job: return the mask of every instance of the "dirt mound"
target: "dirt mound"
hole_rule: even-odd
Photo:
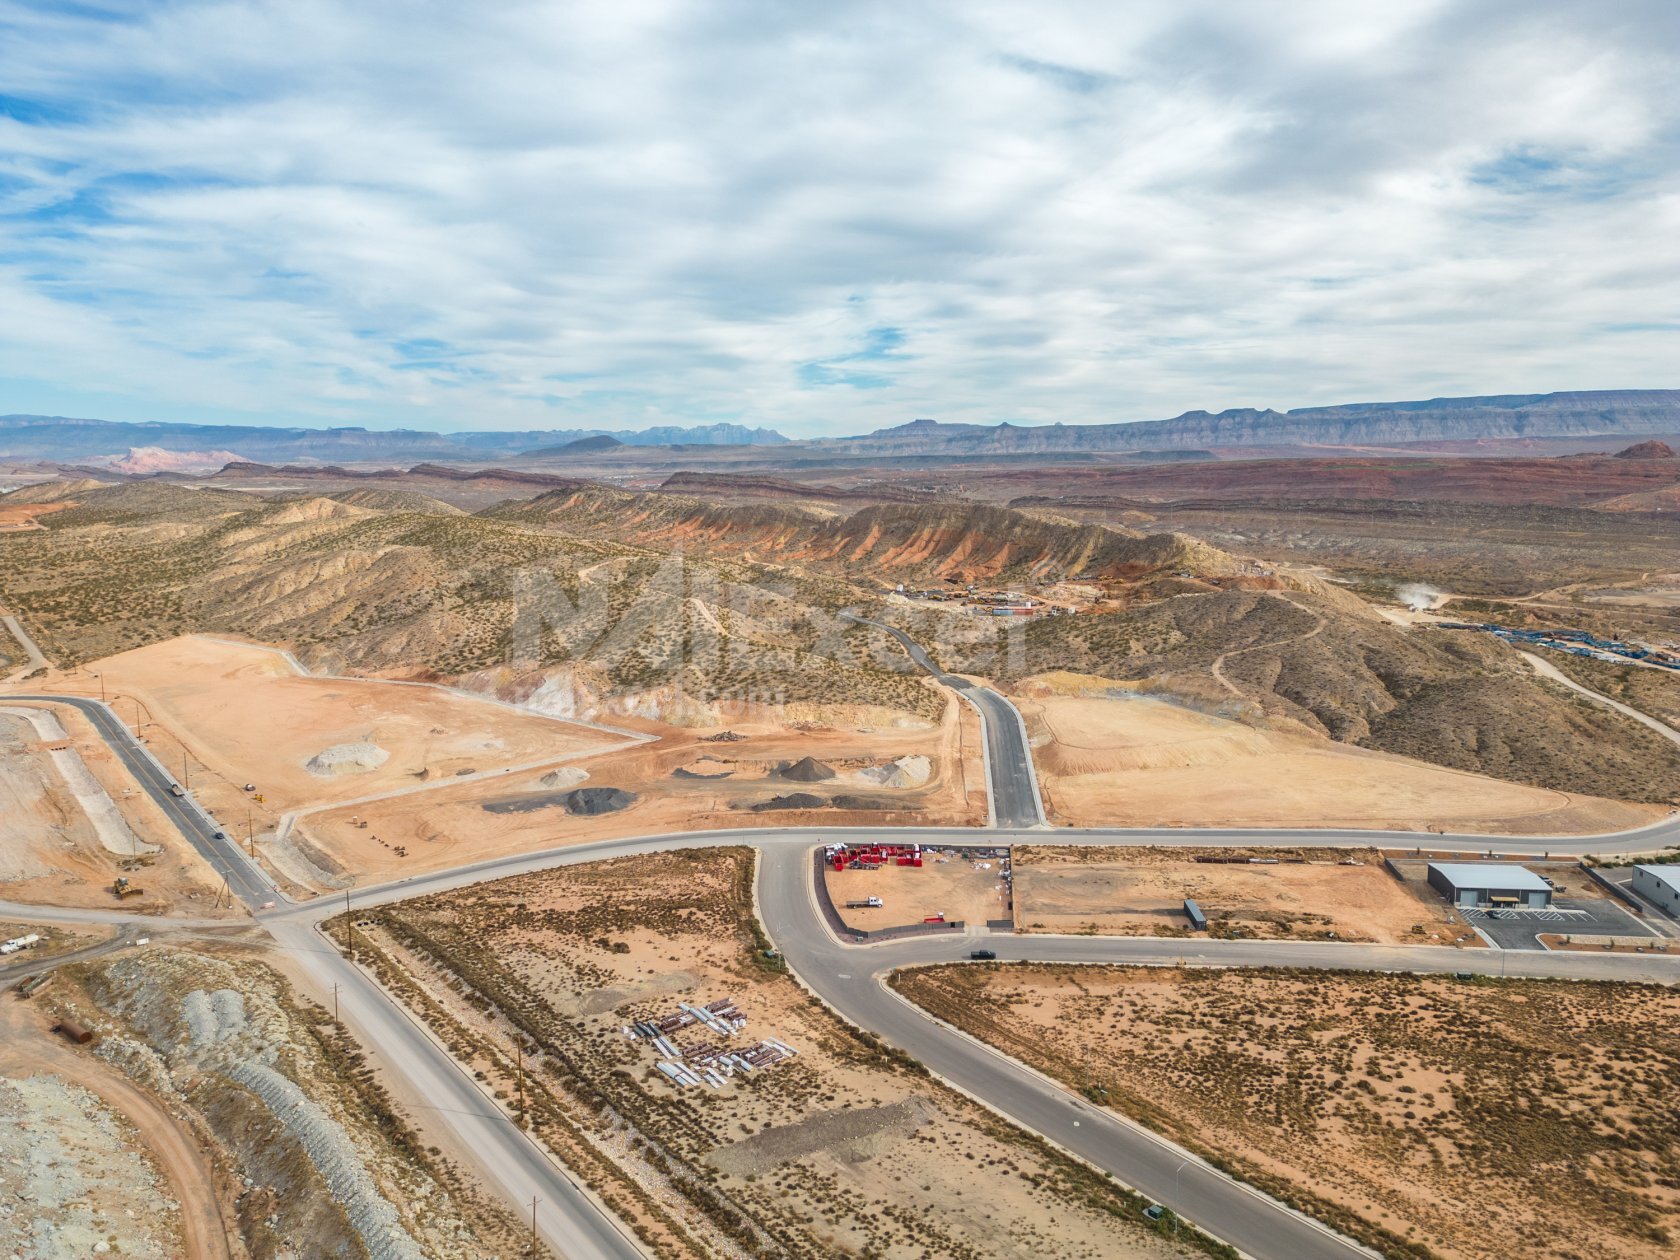
[[[828,781],[837,777],[836,771],[831,767],[807,756],[792,764],[782,768],[778,773],[781,778],[793,781],[810,783]]]
[[[570,793],[565,802],[566,811],[575,815],[596,816],[623,810],[633,804],[637,798],[635,794],[622,789],[602,786],[604,787],[581,788]]]
[[[714,735],[703,737],[705,742],[738,742],[748,738],[732,730],[725,730]]]
[[[1675,459],[1675,451],[1663,441],[1653,439],[1630,446],[1616,453],[1614,459]]]
[[[333,746],[322,751],[304,763],[306,770],[313,774],[328,777],[369,772],[377,769],[389,759],[389,752],[370,742],[363,741]]]
[[[540,786],[550,789],[573,789],[588,779],[588,772],[576,767],[563,767],[544,774],[539,780]]]
[[[792,810],[808,810],[825,808],[829,803],[828,798],[810,793],[792,793],[774,797],[755,803],[748,807],[753,812],[762,812]]]
[[[836,809],[862,811],[892,811],[902,808],[901,803],[886,799],[851,795],[840,795],[833,798],[831,803]]]
[[[932,764],[928,756],[912,755],[899,758],[883,766],[864,771],[860,777],[886,787],[896,789],[908,789],[920,787],[927,783],[931,776]]]
[[[730,777],[734,772],[734,767],[729,763],[711,757],[704,757],[688,765],[675,768],[672,772],[672,778],[715,780]]]

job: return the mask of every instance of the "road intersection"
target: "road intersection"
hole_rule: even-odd
[[[82,710],[177,827],[319,989],[337,992],[341,1016],[412,1096],[430,1100],[437,1118],[511,1204],[540,1199],[551,1207],[538,1226],[547,1243],[567,1260],[631,1260],[644,1254],[637,1241],[551,1156],[525,1134],[429,1031],[323,934],[319,926],[344,908],[365,908],[571,864],[673,849],[746,843],[759,851],[757,898],[761,920],[798,980],[845,1019],[913,1056],[946,1082],[1259,1260],[1346,1260],[1371,1254],[1354,1242],[1226,1175],[1142,1127],[1101,1108],[902,1001],[883,983],[894,968],[962,960],[976,940],[967,934],[923,936],[864,946],[842,943],[829,932],[813,901],[811,849],[826,840],[879,835],[880,829],[769,828],[695,831],[597,842],[490,860],[300,903],[288,898],[192,799],[171,793],[172,778],[104,704],[79,696],[7,695],[7,700],[70,704]],[[1562,953],[1524,953],[1301,942],[1198,941],[998,934],[982,938],[1002,961],[1455,972],[1680,983],[1680,958]],[[1628,855],[1680,843],[1680,818],[1670,817],[1641,830],[1594,837],[1506,837],[1344,830],[1055,829],[1057,844],[1212,846],[1368,845],[1480,854]],[[1018,710],[997,691],[943,673],[903,632],[882,626],[901,641],[914,661],[961,695],[981,715],[993,816],[987,843],[1040,842],[1048,838],[1025,730]],[[974,843],[972,828],[904,828],[896,833],[932,844]]]

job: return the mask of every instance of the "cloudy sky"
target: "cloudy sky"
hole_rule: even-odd
[[[459,428],[607,428],[733,420],[804,435],[865,430],[912,419],[1070,423],[1155,418],[1185,410],[1580,388],[1680,387],[1680,5],[1671,0],[1304,0],[738,3],[677,0],[488,4],[319,0],[0,3],[0,412]]]

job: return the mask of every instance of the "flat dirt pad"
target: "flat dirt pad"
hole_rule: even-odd
[[[1680,1078],[1680,993],[1657,986],[1316,973],[1085,967],[968,965],[901,972],[896,987],[930,1011],[1064,1081],[1106,1089],[1111,1106],[1238,1171],[1241,1175],[1392,1256],[1523,1257],[1668,1260],[1680,1227],[1680,1114],[1674,1106],[1674,1082]]]
[[[983,771],[964,769],[965,751],[978,747],[978,734],[962,724],[963,711],[952,701],[941,726],[859,732],[840,729],[794,730],[768,724],[736,723],[741,740],[717,744],[706,739],[708,732],[632,721],[658,739],[566,763],[588,774],[581,787],[616,787],[636,795],[635,803],[623,810],[595,817],[573,816],[561,808],[495,812],[485,806],[510,797],[542,791],[541,772],[507,774],[312,815],[300,826],[308,841],[339,867],[365,879],[401,876],[491,857],[617,837],[702,829],[807,826],[979,825],[983,818]],[[803,784],[765,778],[767,769],[809,756],[842,769],[908,755],[928,756],[933,770],[927,783],[915,789],[861,788],[844,783]],[[756,812],[742,806],[768,797],[809,789],[821,795],[850,793],[893,802],[893,811],[824,809]],[[672,772],[708,756],[735,768],[729,779],[693,779]]]
[[[514,1020],[535,1047],[524,1059],[536,1132],[672,1257],[740,1253],[725,1241],[747,1220],[770,1240],[761,1251],[802,1258],[866,1255],[888,1260],[1072,1257],[1088,1260],[1188,1254],[1143,1226],[1140,1202],[1003,1125],[996,1117],[838,1022],[787,975],[760,961],[751,923],[752,853],[741,848],[673,853],[569,867],[388,907],[370,916],[366,939],[387,954],[373,965],[408,976],[436,1017],[452,1021],[451,1044],[484,1047],[477,1062],[494,1088],[513,1099],[512,1064],[502,1057]],[[654,1066],[662,1056],[647,1041],[624,1036],[625,1025],[724,998],[732,998],[748,1022],[726,1045],[778,1038],[798,1055],[714,1088],[673,1086]],[[717,1044],[716,1036],[692,1025],[672,1036],[680,1044]]]
[[[912,868],[890,865],[871,871],[849,867],[840,873],[826,866],[824,877],[828,892],[844,923],[869,931],[920,923],[928,916],[943,913],[947,920],[977,925],[1010,917],[1008,894],[1002,879],[1002,862],[995,858],[974,859],[956,852],[924,850],[924,867]],[[847,909],[846,901],[863,899],[878,895],[884,903],[880,908]]]
[[[1227,851],[1032,845],[1015,848],[1018,927],[1030,932],[1142,935],[1174,934],[1188,930],[1182,901],[1193,898],[1208,917],[1212,935],[1323,939],[1332,931],[1339,940],[1415,944],[1456,942],[1460,936],[1479,946],[1481,940],[1444,904],[1430,904],[1384,869],[1381,856],[1371,849],[1305,849],[1255,855],[1277,859],[1276,864],[1217,864],[1195,860]]]
[[[462,771],[555,760],[613,740],[612,735],[437,688],[370,680],[324,679],[298,675],[282,654],[268,648],[188,635],[97,662],[109,691],[139,697],[153,717],[186,742],[195,756],[232,783],[254,782],[270,806],[287,808],[356,798],[450,778]],[[311,773],[304,764],[331,747],[370,742],[390,755],[376,769],[328,776]]]
[[[1148,697],[1114,698],[1059,694],[1028,679],[1020,705],[1033,743],[1040,779],[1056,821],[1078,825],[1163,826],[1373,827],[1422,830],[1435,825],[1463,831],[1574,833],[1636,827],[1657,819],[1661,811],[1649,807],[1521,785],[1340,744],[1308,734],[1257,728]]]

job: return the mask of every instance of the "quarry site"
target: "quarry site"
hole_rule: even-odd
[[[1203,461],[892,456],[936,427],[782,466],[773,455],[598,447],[510,468],[215,464],[190,473],[12,465],[0,517],[0,1091],[0,1253],[217,1257],[972,1257],[1664,1257],[1676,1244],[1673,993],[1680,971],[1680,624],[1663,487],[1680,484],[1673,454],[1407,452],[1427,473],[1362,471],[1360,512],[1331,510],[1347,461],[1220,449]]]

